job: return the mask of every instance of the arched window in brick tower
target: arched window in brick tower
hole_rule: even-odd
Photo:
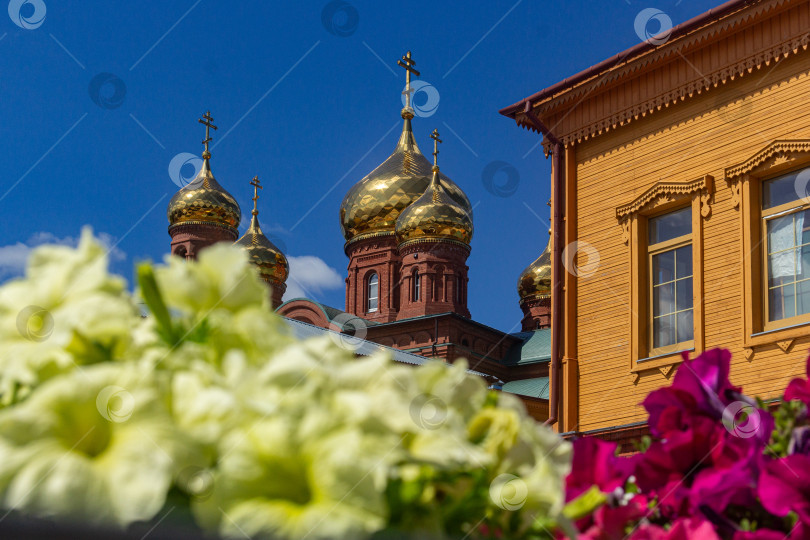
[[[379,300],[379,278],[376,272],[371,274],[370,274],[367,280],[367,312],[375,312],[378,310]]]
[[[445,278],[444,275],[444,267],[440,265],[436,267],[433,291],[433,300],[439,302],[444,302],[444,295],[443,297],[444,290],[443,283]]]
[[[420,301],[421,297],[421,276],[416,269],[413,274],[412,284],[413,284],[412,298],[414,302]]]

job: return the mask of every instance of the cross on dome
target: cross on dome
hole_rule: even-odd
[[[411,75],[420,76],[420,72],[413,68],[415,64],[415,60],[412,59],[410,50],[404,55],[403,55],[401,60],[398,60],[397,64],[406,70],[406,87],[403,93],[406,97],[406,104],[402,114],[404,115],[406,111],[411,113],[411,118],[413,115],[410,103],[410,98],[413,91],[410,86],[411,82]]]
[[[444,142],[439,138],[439,134],[437,130],[438,129],[434,129],[430,136],[430,138],[434,140],[434,150],[433,154],[434,158],[434,167],[438,167],[437,160],[438,155],[439,151],[438,148],[438,144]]]
[[[202,142],[204,146],[203,158],[207,159],[210,158],[209,143],[212,139],[210,136],[210,127],[217,131],[218,127],[213,124],[213,118],[210,114],[210,111],[208,111],[204,114],[202,119],[198,119],[198,122],[206,126],[206,131],[205,138]]]
[[[257,205],[257,201],[259,197],[258,194],[258,190],[264,188],[260,184],[258,177],[259,176],[255,176],[250,183],[254,188],[254,195],[252,199],[254,203],[254,207],[252,213],[254,216],[258,215]]]

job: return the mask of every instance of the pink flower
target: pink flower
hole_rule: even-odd
[[[631,458],[620,458],[615,455],[617,444],[590,437],[578,439],[573,442],[574,453],[571,472],[566,479],[566,500],[571,501],[595,485],[603,492],[610,493],[615,489],[624,485],[632,470]]]
[[[625,505],[604,505],[597,509],[590,524],[579,537],[582,540],[611,540],[615,538],[624,538],[626,535],[625,531],[648,514],[648,499],[642,495],[636,495]]]
[[[795,511],[805,525],[810,524],[810,457],[799,454],[794,454],[768,463],[760,474],[758,492],[763,506],[770,512],[778,516],[786,516],[790,511]]]
[[[810,405],[810,355],[806,362],[806,374],[809,379],[804,379],[798,378],[791,380],[787,387],[783,398],[788,401],[796,399]]]
[[[671,528],[667,530],[656,525],[646,525],[638,528],[630,535],[628,540],[720,540],[711,523],[699,517],[692,517],[690,518],[682,518],[674,521]]]
[[[786,537],[784,532],[767,529],[762,529],[755,531],[739,531],[735,533],[733,540],[785,540]],[[791,536],[791,538],[799,538],[801,537]]]

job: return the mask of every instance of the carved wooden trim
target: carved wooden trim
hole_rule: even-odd
[[[548,125],[556,125],[555,133],[565,146],[576,144],[672,106],[741,77],[746,76],[807,49],[810,44],[810,35],[806,31],[807,9],[800,1],[774,0],[745,8],[739,12],[680,38],[669,41],[665,45],[594,76],[590,79],[536,104],[535,113]],[[793,35],[762,31],[761,27],[801,29]],[[536,127],[520,112],[515,118],[519,126],[537,131]],[[682,57],[695,68],[684,72],[678,68]],[[760,46],[756,49],[750,35],[752,31],[762,38],[755,43]],[[548,152],[550,143],[544,139],[544,149]],[[790,22],[800,20],[798,27]],[[570,114],[573,106],[577,114]]]
[[[790,349],[794,342],[794,339],[784,339],[786,340],[777,341],[777,346],[785,353],[789,352]]]
[[[616,208],[616,214],[618,219],[623,222],[631,215],[639,213],[645,208],[662,200],[671,200],[694,193],[699,193],[701,200],[701,213],[702,217],[708,217],[711,211],[710,202],[714,187],[714,178],[710,175],[706,175],[698,179],[688,182],[659,182],[650,187],[641,195],[631,202],[620,206]]]
[[[674,370],[676,366],[675,364],[671,364],[673,365],[663,366],[659,367],[659,370],[665,378],[669,379],[670,376]]]
[[[810,153],[810,140],[804,139],[800,140],[778,140],[774,141],[758,152],[753,156],[742,163],[729,167],[725,169],[725,177],[728,182],[745,174],[765,172],[769,168],[792,162],[798,158],[800,154]]]
[[[742,186],[739,178],[735,180],[732,180],[729,184],[731,191],[731,198],[732,206],[738,209],[740,205],[741,201]]]
[[[628,217],[620,221],[620,224],[622,228],[622,240],[624,244],[628,244],[631,236],[630,217]]]
[[[752,361],[754,354],[754,349],[750,347],[747,347],[743,349],[744,354],[747,361]]]

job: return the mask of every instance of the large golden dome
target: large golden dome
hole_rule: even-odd
[[[406,108],[403,112],[404,123],[402,133],[395,150],[385,161],[351,188],[341,204],[340,213],[341,226],[347,243],[373,236],[394,234],[397,219],[401,213],[424,193],[431,180],[432,166],[420,151],[414,139],[411,126],[411,115]],[[472,220],[472,210],[469,200],[462,190],[449,178],[439,174],[440,182],[446,193]]]
[[[518,282],[518,291],[521,302],[536,299],[550,298],[551,294],[551,243],[550,240],[545,249],[540,256],[521,273]]]
[[[473,234],[472,216],[458,203],[449,196],[439,180],[439,167],[434,165],[431,183],[423,194],[400,214],[396,222],[396,236],[399,245],[422,239],[435,239],[450,240],[469,245]]]
[[[257,266],[263,279],[270,280],[280,283],[284,283],[289,275],[289,266],[286,258],[279,248],[274,245],[262,232],[257,216],[258,212],[254,210],[249,228],[242,237],[237,240],[235,244],[245,249],[248,253],[251,263]]]
[[[241,219],[241,214],[239,206],[234,198],[223,188],[216,181],[210,169],[209,159],[204,155],[203,166],[194,180],[176,193],[169,202],[167,214],[170,225],[170,229],[175,226],[183,224],[211,224],[228,228],[238,235],[237,228]]]

